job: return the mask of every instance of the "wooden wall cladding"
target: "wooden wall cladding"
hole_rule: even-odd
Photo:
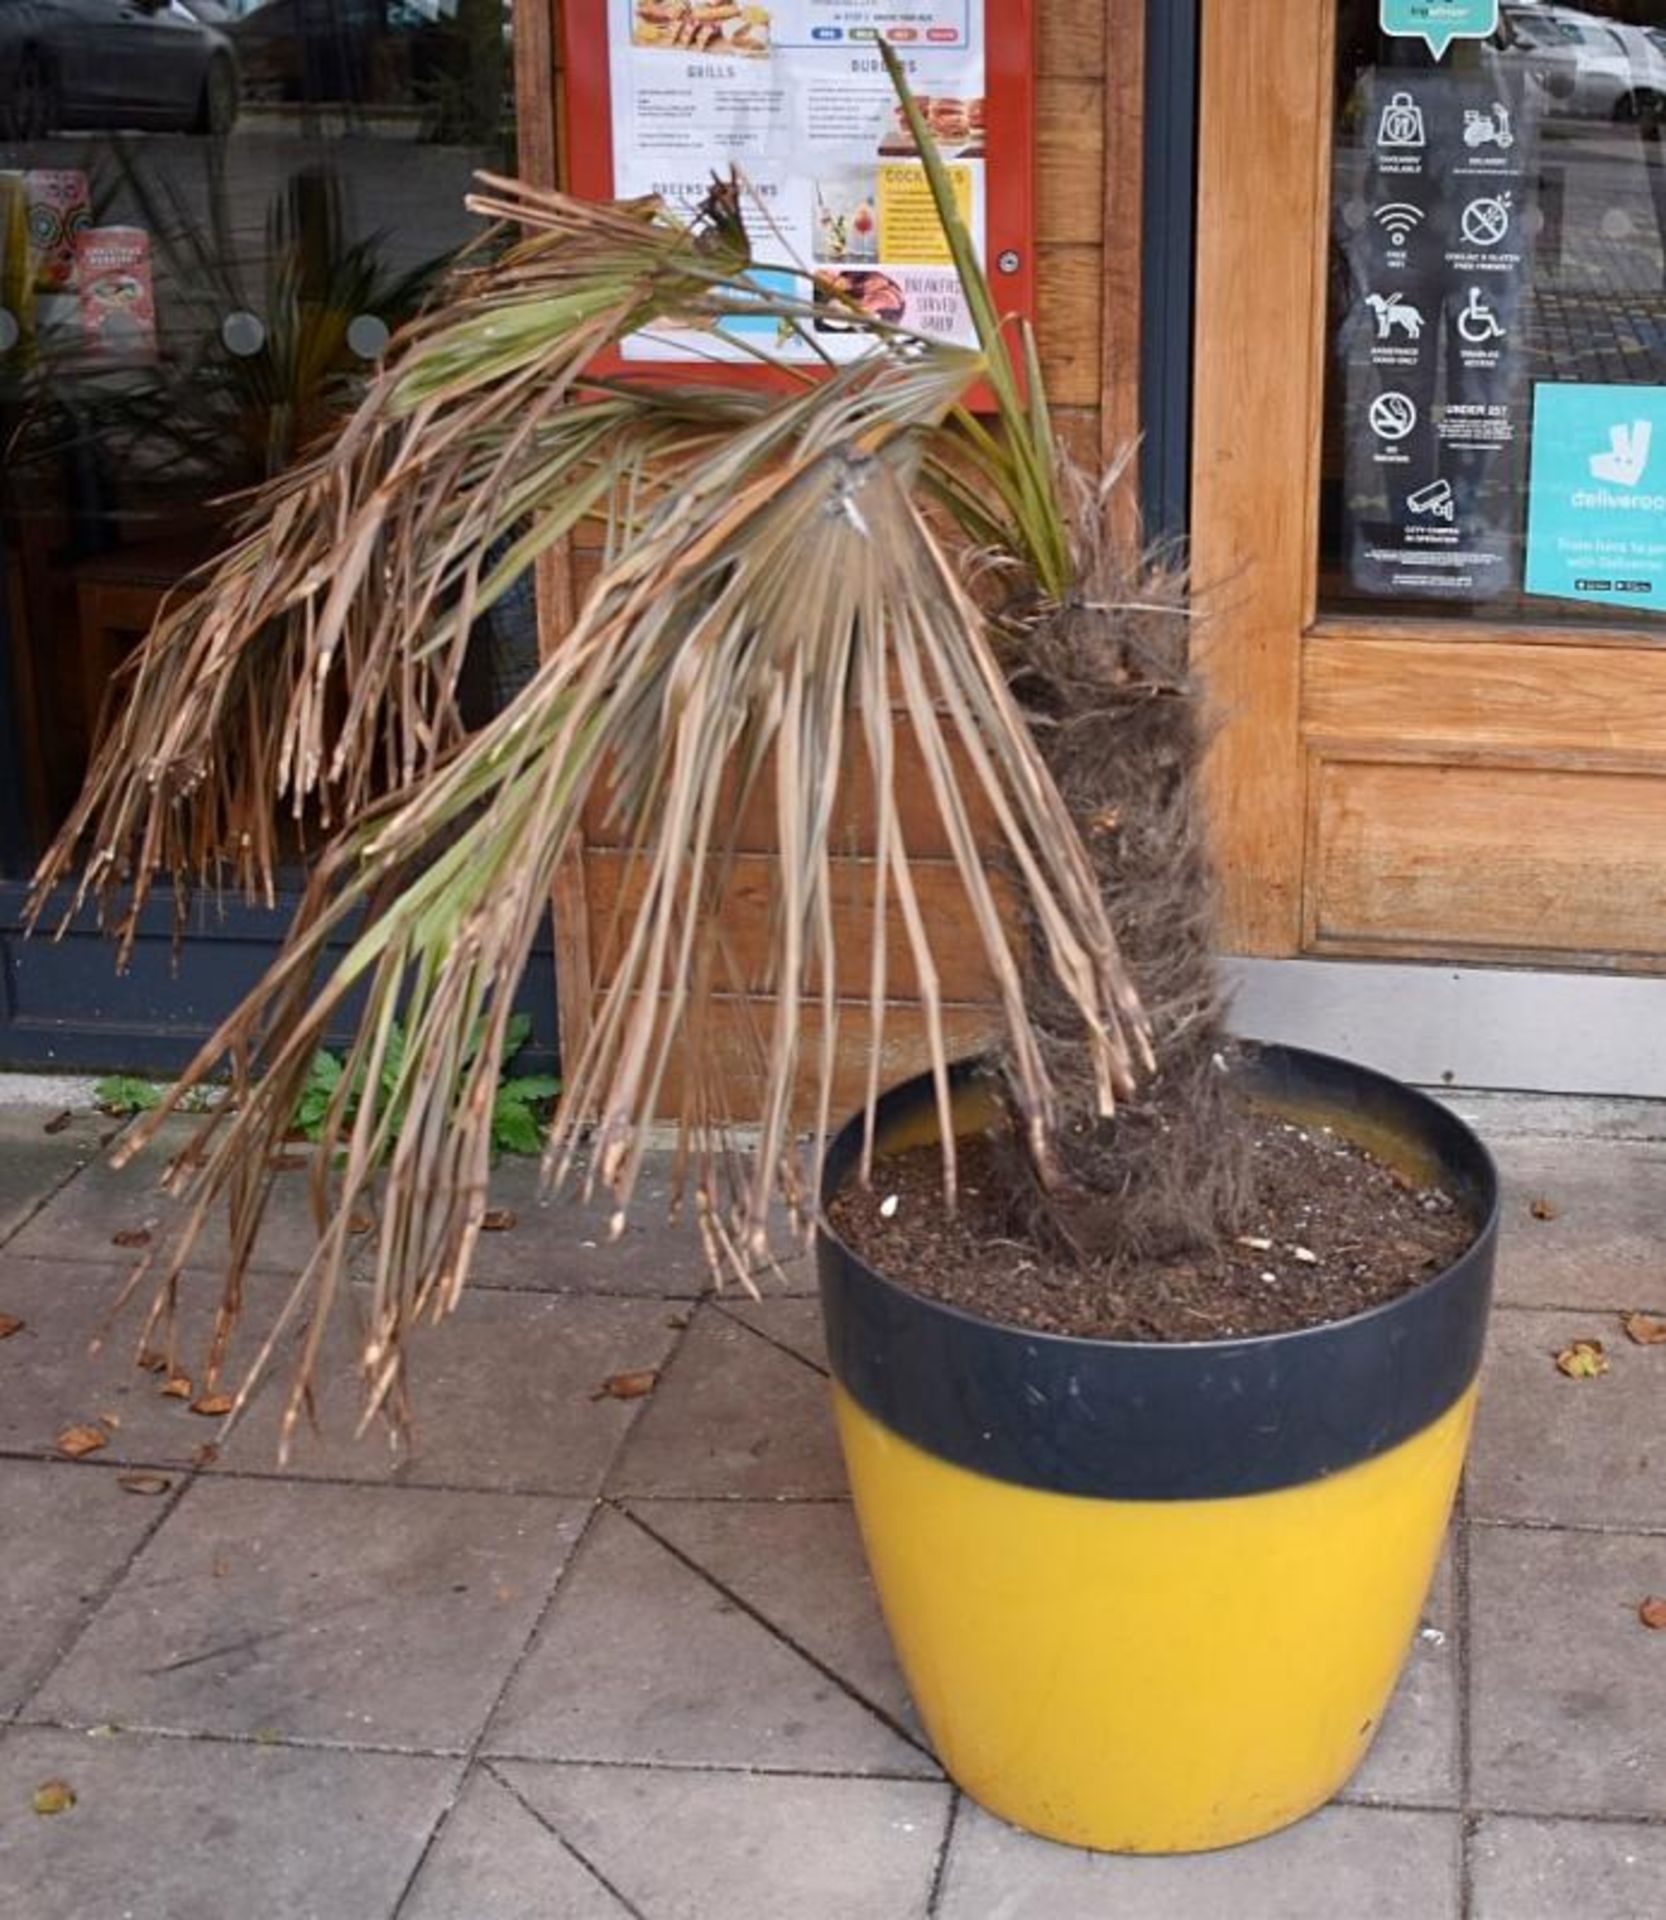
[[[1091,469],[1118,456],[1137,438],[1145,0],[1036,0],[1038,340],[1059,433],[1075,456]],[[617,951],[621,906],[628,910],[634,876],[598,805],[556,888],[557,951],[563,1049],[574,1048]],[[586,129],[559,125],[559,0],[516,0],[522,167],[535,179],[560,177],[560,156]],[[866,944],[873,847],[871,798],[853,772],[840,824],[842,913],[835,944],[847,956]],[[998,1022],[987,972],[963,941],[944,975],[945,1021],[956,1050],[972,1051],[993,1036]],[[919,858],[921,885],[944,924],[964,923],[965,907],[924,790],[905,778],[909,844]],[[572,606],[593,580],[599,558],[595,533],[581,528],[570,548],[539,577],[545,646],[558,645]],[[710,1003],[711,1040],[731,1068],[736,1111],[743,1112],[766,1007],[720,996]],[[761,956],[770,907],[766,859],[742,860],[726,925],[743,975]],[[925,1065],[924,1014],[911,1000],[905,942],[898,941],[898,999],[881,1041],[887,1083]],[[853,1105],[861,1097],[872,1040],[867,1008],[855,999],[840,1007],[841,1101]],[[1119,534],[1131,542],[1139,538],[1133,465],[1113,509]],[[742,845],[761,856],[770,844],[760,817],[744,831]]]
[[[1478,764],[1435,764],[1409,756],[1396,760],[1319,759],[1310,784],[1309,947],[1318,952],[1383,955],[1462,954],[1476,959],[1605,965],[1666,972],[1660,934],[1666,925],[1666,870],[1661,861],[1661,791],[1658,773]]]

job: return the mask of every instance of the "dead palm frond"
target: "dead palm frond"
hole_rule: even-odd
[[[124,945],[154,879],[234,881],[251,893],[272,897],[283,809],[327,827],[359,815],[376,793],[421,779],[462,737],[454,695],[471,624],[543,550],[654,468],[654,450],[697,458],[702,433],[668,405],[599,395],[578,409],[567,404],[580,369],[603,347],[661,311],[696,306],[744,263],[744,239],[723,226],[684,226],[646,202],[600,208],[489,179],[484,211],[521,217],[528,233],[490,266],[457,275],[442,307],[403,333],[399,349],[334,440],[254,496],[235,545],[173,596],[134,662],[75,808],[38,873],[38,897],[83,863],[75,903],[126,888]],[[489,561],[504,533],[514,535],[507,552]]]
[[[763,399],[584,382],[596,351],[646,324],[773,309],[784,328],[807,327],[814,308],[748,282],[744,237],[722,211],[687,227],[650,202],[598,207],[492,180],[481,207],[529,231],[404,338],[337,445],[260,498],[246,537],[155,630],[80,808],[44,871],[54,879],[91,837],[90,887],[232,860],[246,879],[270,878],[272,793],[340,820],[278,961],[187,1071],[181,1090],[234,1061],[234,1087],[191,1156],[193,1203],[156,1297],[163,1317],[212,1206],[231,1198],[232,1260],[209,1378],[217,1373],[271,1175],[316,1048],[344,1014],[357,1028],[313,1164],[322,1235],[255,1365],[291,1334],[298,1341],[285,1434],[303,1407],[326,1322],[345,1285],[350,1222],[374,1198],[380,1219],[362,1355],[367,1413],[399,1405],[411,1332],[456,1304],[485,1212],[493,1083],[511,1005],[559,865],[587,812],[602,805],[634,857],[639,893],[553,1124],[551,1156],[564,1174],[587,1126],[596,1126],[590,1177],[627,1205],[652,1119],[667,1107],[681,1117],[682,1165],[713,1260],[746,1270],[775,1185],[805,1215],[812,1190],[795,1150],[794,1094],[807,1087],[817,1145],[830,1122],[841,1005],[865,1009],[873,1052],[870,1113],[892,980],[906,964],[922,1004],[940,1100],[948,1101],[942,942],[967,938],[926,915],[899,797],[899,744],[906,733],[1001,1006],[1013,1102],[1045,1178],[1056,1102],[990,869],[1011,869],[1057,989],[1079,1014],[1098,1107],[1107,1112],[1149,1061],[1143,1024],[1081,844],[1005,682],[991,629],[927,495],[1020,563],[1044,593],[1070,585],[1055,454],[1028,339],[1016,361],[941,180],[933,173],[982,339],[975,353],[872,322],[873,354]],[[461,738],[451,697],[470,622],[546,545],[598,510],[614,528],[607,562],[558,650],[516,700],[476,736]],[[742,1176],[725,1182],[728,1105],[709,1030],[712,995],[739,985],[720,914],[747,810],[768,815],[776,851],[758,1033],[757,1148]],[[834,942],[833,865],[842,782],[852,762],[871,785],[877,828],[867,935],[855,963]],[[973,422],[964,401],[978,383],[995,394],[999,424]],[[354,1085],[384,1086],[381,1102],[349,1100]]]

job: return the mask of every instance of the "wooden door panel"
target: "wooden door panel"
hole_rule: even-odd
[[[1366,208],[1332,204],[1332,81],[1369,9],[1340,9],[1336,0],[1204,0],[1200,108],[1193,577],[1200,613],[1196,654],[1218,719],[1211,787],[1229,950],[1247,955],[1349,954],[1666,971],[1666,628],[1630,605],[1599,611],[1517,597],[1441,612],[1387,595],[1338,598],[1348,478],[1335,458],[1340,412],[1326,441],[1327,295],[1356,257],[1332,252],[1333,221]],[[1536,379],[1591,380],[1576,355],[1534,362]],[[1568,303],[1591,288],[1555,281]],[[1353,139],[1344,107],[1338,140]]]
[[[1308,943],[1315,952],[1441,954],[1666,970],[1666,783],[1650,774],[1474,764],[1322,759],[1313,776]]]
[[[1546,756],[1561,762],[1609,756],[1648,759],[1666,776],[1666,648],[1634,652],[1594,646],[1552,648],[1492,640],[1482,642],[1315,639],[1304,650],[1303,729],[1312,742],[1391,740],[1436,744],[1448,749],[1507,749]],[[1666,821],[1665,788],[1658,800]]]

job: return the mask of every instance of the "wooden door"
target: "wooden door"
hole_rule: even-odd
[[[1199,257],[1193,526],[1201,654],[1221,725],[1212,779],[1231,950],[1246,955],[1361,956],[1637,972],[1666,972],[1666,621],[1655,560],[1638,560],[1635,581],[1566,576],[1577,597],[1526,590],[1557,541],[1532,435],[1574,396],[1613,393],[1616,431],[1659,419],[1666,390],[1666,146],[1656,112],[1621,89],[1643,85],[1665,43],[1659,9],[1608,0],[1578,18],[1606,17],[1608,72],[1572,61],[1524,8],[1504,4],[1493,36],[1444,51],[1387,44],[1376,0],[1205,0],[1200,115]],[[1493,577],[1440,603],[1396,577],[1359,587],[1359,545],[1325,523],[1368,511],[1371,479],[1347,441],[1362,425],[1339,397],[1363,358],[1399,364],[1460,348],[1485,314],[1525,363],[1481,381],[1513,442],[1471,499],[1477,524],[1464,534]],[[1524,222],[1514,270],[1451,235],[1418,277],[1407,253],[1352,244],[1391,202],[1458,221],[1483,197]],[[1666,519],[1648,501],[1666,488],[1666,430],[1644,476],[1595,527],[1636,531],[1638,554],[1666,542]],[[1458,375],[1422,386],[1393,368],[1375,383],[1449,421]],[[1418,169],[1398,177],[1381,138],[1386,133],[1428,143]],[[1433,482],[1386,511],[1453,511],[1452,493]],[[1401,319],[1363,337],[1361,301],[1373,293]],[[1454,113],[1437,159],[1434,117]],[[1362,80],[1361,51],[1383,63]]]

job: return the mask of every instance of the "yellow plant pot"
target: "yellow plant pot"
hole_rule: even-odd
[[[1109,1851],[1168,1852],[1222,1847],[1280,1828],[1330,1799],[1366,1754],[1408,1650],[1441,1546],[1470,1431],[1496,1235],[1497,1177],[1481,1143],[1445,1109],[1391,1080],[1325,1057],[1269,1047],[1245,1071],[1257,1102],[1351,1133],[1425,1181],[1436,1174],[1464,1195],[1478,1222],[1477,1240],[1448,1271],[1389,1304],[1332,1325],[1245,1340],[1173,1345],[1070,1339],[999,1325],[910,1294],[824,1231],[818,1252],[838,1422],[860,1527],[893,1642],[928,1733],[952,1778],[991,1812],[1050,1838]],[[901,1087],[882,1104],[880,1146],[891,1151],[936,1136],[930,1080]],[[959,1074],[957,1124],[968,1131],[987,1122],[990,1091],[973,1070]],[[848,1177],[861,1146],[857,1120],[830,1151],[825,1192]]]

